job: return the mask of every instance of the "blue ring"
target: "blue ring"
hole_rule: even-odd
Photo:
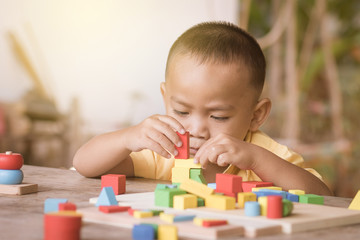
[[[0,184],[9,184],[7,185],[19,184],[22,182],[23,178],[23,174],[22,170],[8,170],[0,169]]]

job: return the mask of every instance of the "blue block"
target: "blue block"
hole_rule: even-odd
[[[105,206],[118,205],[118,203],[116,199],[114,191],[112,187],[103,187],[103,188],[100,194],[96,203],[96,206]]]
[[[245,212],[245,216],[260,216],[260,204],[258,202],[252,201],[249,201],[245,202],[245,207],[244,205]]]
[[[134,226],[132,230],[132,239],[135,240],[154,240],[155,238],[155,231],[153,227],[154,226],[143,224],[134,225]]]
[[[67,199],[53,198],[47,198],[44,203],[44,213],[55,212],[57,212],[59,209],[59,203],[65,203],[69,201]]]
[[[292,202],[299,202],[299,195],[294,194],[290,193],[287,193],[287,195],[286,199],[290,200]]]
[[[216,189],[216,183],[208,183],[207,186],[213,189]]]
[[[287,192],[283,191],[268,189],[259,189],[258,193],[259,192],[260,193],[264,193],[266,194],[261,196],[264,196],[278,195],[282,196],[283,199],[286,199]],[[256,193],[255,191],[254,193]]]
[[[176,215],[173,220],[175,222],[188,221],[192,221],[196,216],[197,215]]]

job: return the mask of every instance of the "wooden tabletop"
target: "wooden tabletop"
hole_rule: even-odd
[[[43,239],[43,205],[46,198],[66,198],[71,202],[76,204],[78,208],[86,207],[90,206],[89,202],[89,198],[99,196],[101,185],[100,179],[96,179],[84,178],[75,171],[52,168],[25,165],[22,169],[24,173],[24,183],[35,183],[39,185],[39,192],[20,196],[0,194],[0,239]],[[306,232],[289,235],[282,234],[278,235],[256,238],[259,239],[313,239],[317,238],[322,239],[357,239],[360,235],[360,224]],[[131,230],[117,227],[90,223],[84,223],[81,232],[82,239],[131,239]],[[143,179],[139,178],[128,178],[126,182],[126,193],[136,193],[154,191],[157,183],[169,183],[163,181]],[[325,197],[325,205],[345,208],[349,206],[351,199],[334,197]]]

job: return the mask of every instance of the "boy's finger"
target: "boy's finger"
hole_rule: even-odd
[[[160,144],[156,142],[151,139],[149,139],[147,144],[145,145],[149,146],[147,148],[153,151],[166,158],[171,158],[171,157],[170,153],[163,148]]]
[[[218,160],[219,156],[225,152],[226,151],[226,147],[223,145],[216,144],[218,145],[213,145],[209,148],[208,159],[211,163],[218,164]]]
[[[177,156],[177,151],[175,147],[173,142],[169,140],[169,138],[161,132],[160,132],[156,129],[154,130],[149,130],[148,137],[154,142],[160,146],[161,146],[161,148],[166,150],[175,156],[176,154]]]
[[[168,140],[172,142],[172,144],[177,145],[175,146],[181,147],[182,143],[180,138],[173,129],[169,125],[165,124],[155,124],[153,127],[159,132],[161,133],[168,138]],[[168,150],[170,150],[169,148]],[[174,148],[175,150],[175,147]]]
[[[172,129],[182,134],[185,134],[186,130],[185,129],[181,124],[180,122],[179,122],[174,118],[168,116],[160,115],[159,114],[158,119],[161,121],[168,124]]]

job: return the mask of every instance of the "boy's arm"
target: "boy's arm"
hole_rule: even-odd
[[[206,168],[207,163],[210,162],[222,166],[226,166],[230,164],[237,166],[239,169],[252,170],[264,181],[272,182],[277,186],[281,186],[284,190],[295,189],[301,189],[308,193],[324,195],[333,195],[326,185],[318,178],[304,169],[284,160],[273,153],[263,148],[253,144],[245,142],[225,134],[221,134],[205,143],[196,154],[195,159],[203,165]]]
[[[74,157],[73,164],[79,173],[87,177],[96,177],[108,173],[114,173],[123,174],[130,176],[134,176],[134,167],[130,155],[131,152],[136,152],[145,149],[149,149],[167,158],[171,158],[170,154],[177,155],[176,149],[174,145],[181,146],[182,143],[176,131],[182,133],[186,131],[178,121],[171,117],[162,115],[153,115],[137,125],[124,129],[113,132],[100,135],[93,138],[78,150]]]

